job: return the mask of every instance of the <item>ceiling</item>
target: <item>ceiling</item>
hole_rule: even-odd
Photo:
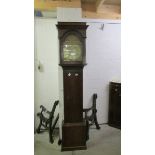
[[[82,12],[82,17],[85,18],[90,18],[101,19],[99,18],[106,19],[121,19],[121,0],[34,0],[34,8],[35,10],[44,11],[52,11],[57,9],[57,7],[77,8],[81,8]]]
[[[120,5],[121,4],[121,0],[104,0],[104,2],[102,3],[107,4]],[[97,0],[81,0],[83,4],[84,3],[96,3]]]

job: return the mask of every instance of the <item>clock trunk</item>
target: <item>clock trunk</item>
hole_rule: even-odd
[[[65,113],[64,117],[64,121],[65,123],[82,122],[83,120],[83,116],[82,112],[83,106],[83,70],[80,68],[72,68],[68,67],[70,68],[64,68],[63,72],[64,76],[64,104],[65,102],[64,109],[64,113]]]

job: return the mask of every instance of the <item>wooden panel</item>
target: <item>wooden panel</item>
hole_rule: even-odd
[[[77,123],[67,123],[63,124],[62,131],[63,136],[62,143],[62,151],[77,150],[81,150],[86,149],[86,124],[83,120],[83,122]]]
[[[45,1],[41,0],[34,0],[34,9],[37,10],[46,10],[44,11],[48,10],[46,11],[52,10],[56,10],[57,7],[66,7],[77,8],[81,8],[81,1],[79,0],[73,0],[69,1],[59,0],[54,1],[48,0]]]
[[[97,0],[96,3],[96,10],[98,10],[103,4],[106,0]]]
[[[106,4],[117,5],[121,5],[121,0],[107,0],[103,3]]]
[[[116,83],[112,82],[110,83],[109,98],[109,119],[108,123],[109,125],[114,127],[121,128],[121,85],[120,83]]]
[[[112,13],[118,13],[118,14],[122,11],[119,9],[121,9],[119,5],[113,5],[106,4],[102,5],[99,9],[98,7],[97,13],[103,13],[107,12]]]
[[[82,16],[83,18],[98,19],[107,19],[116,20],[120,20],[121,19],[121,15],[117,13],[109,13],[111,14],[107,13],[100,13],[85,11],[82,12]]]
[[[104,0],[102,3],[104,2],[104,4],[112,4],[112,5],[119,4],[121,3],[121,0]],[[81,0],[82,1],[82,3],[85,3],[86,2],[86,3],[96,3],[96,2],[98,3],[103,0]],[[97,1],[98,1],[98,2]]]
[[[96,12],[96,7],[94,3],[82,3],[82,11],[85,11]]]
[[[95,5],[94,5],[90,3],[86,3],[82,4],[82,17],[85,18],[101,19],[121,19],[120,6],[114,5],[116,6],[108,5],[104,5],[98,10],[100,11],[96,12],[96,8]]]
[[[34,9],[37,10],[46,10],[44,11],[49,10],[47,11],[52,10],[57,10],[55,9],[59,6],[60,2],[58,1],[46,1],[38,0],[34,0]]]
[[[64,104],[65,102],[64,109],[64,122],[70,123],[73,122],[82,122],[83,118],[83,112],[82,114],[83,104],[83,73],[81,69],[78,70],[74,69],[72,70],[68,69],[64,69]]]

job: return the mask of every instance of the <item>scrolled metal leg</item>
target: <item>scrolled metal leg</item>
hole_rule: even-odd
[[[36,131],[38,133],[40,133],[40,128],[41,130],[42,121],[40,117],[40,122],[38,127]]]
[[[57,122],[59,118],[59,114],[58,114],[55,121],[54,122],[53,127],[52,125],[52,121],[50,121],[49,130],[49,134],[50,142],[53,143],[54,141],[53,136],[53,132],[57,123]]]
[[[94,120],[96,127],[96,129],[100,129],[100,127],[98,123],[96,114],[95,113]]]

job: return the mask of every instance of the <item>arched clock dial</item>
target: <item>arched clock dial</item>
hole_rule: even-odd
[[[72,34],[70,35],[68,35],[65,40],[63,44],[63,60],[66,61],[82,61],[82,44],[78,37]]]

